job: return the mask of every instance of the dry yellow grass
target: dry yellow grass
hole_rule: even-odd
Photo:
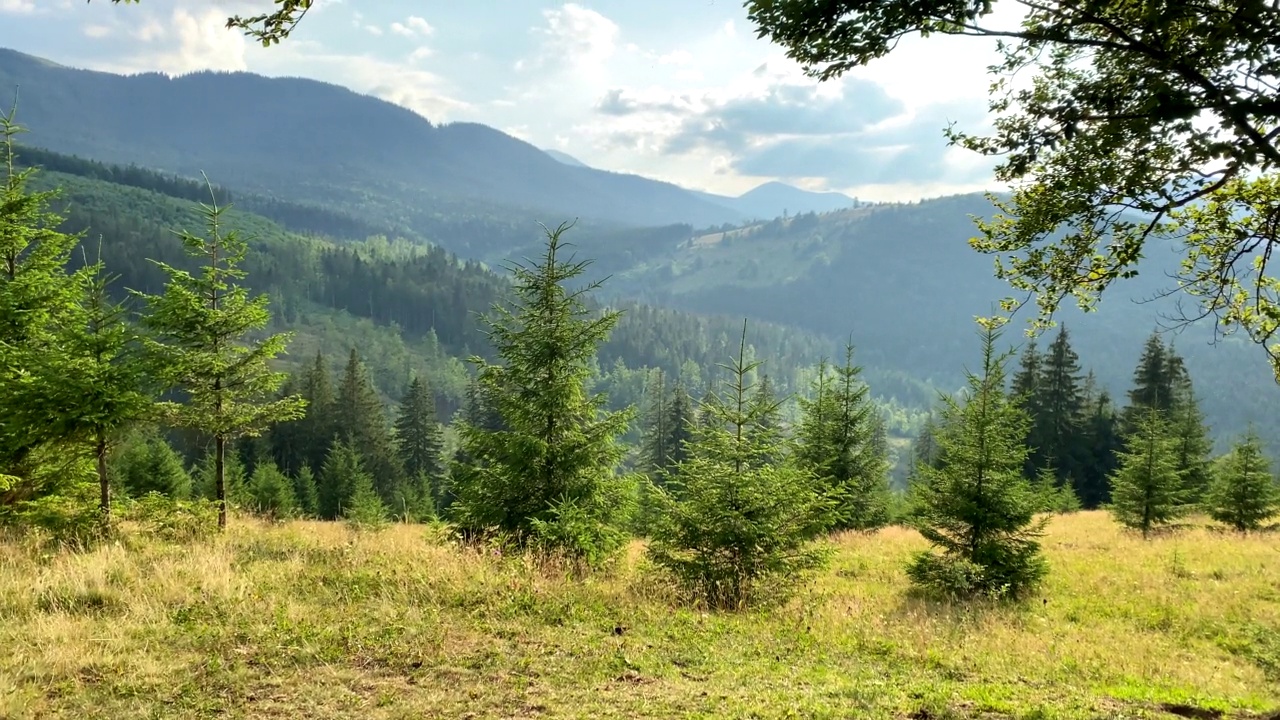
[[[903,563],[924,542],[902,528],[838,538],[835,561],[787,606],[765,612],[710,614],[679,606],[643,564],[642,548],[634,546],[617,574],[578,581],[523,562],[459,549],[434,539],[428,527],[399,525],[375,534],[357,534],[338,524],[299,522],[271,527],[240,519],[225,536],[204,544],[170,545],[134,537],[84,553],[48,552],[18,538],[4,543],[0,562],[0,718],[151,718],[686,717],[1160,717],[1163,705],[1181,704],[1243,717],[1280,708],[1280,535],[1242,537],[1197,527],[1149,541],[1122,533],[1104,513],[1083,513],[1053,520],[1044,544],[1052,572],[1042,593],[1021,606],[944,606],[908,599]]]

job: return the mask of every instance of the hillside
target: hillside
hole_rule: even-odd
[[[294,200],[304,200],[372,212],[381,207],[445,210],[455,214],[456,202],[523,208],[523,215],[552,224],[577,216],[633,225],[683,222],[704,227],[741,219],[741,214],[670,184],[635,176],[566,165],[533,146],[488,127],[471,123],[436,124],[404,108],[336,86],[298,78],[268,78],[247,73],[199,73],[173,78],[156,73],[125,76],[70,68],[9,50],[0,50],[0,88],[22,87],[21,110],[29,144],[115,163],[132,163],[192,176],[205,172],[220,183]]]
[[[271,295],[276,329],[296,333],[285,367],[293,367],[323,350],[337,369],[354,345],[367,360],[379,387],[387,398],[397,398],[413,374],[426,374],[436,391],[442,416],[447,417],[461,404],[467,380],[466,358],[474,354],[489,357],[491,350],[479,317],[507,294],[507,279],[479,262],[462,260],[442,248],[381,235],[385,229],[355,221],[337,212],[313,213],[310,208],[218,187],[217,195],[233,201],[228,217],[231,226],[252,238],[248,286]],[[103,164],[22,148],[18,159],[47,169],[35,176],[35,187],[60,189],[65,231],[86,233],[85,246],[92,255],[100,249],[109,269],[121,276],[115,288],[158,293],[165,277],[149,260],[153,259],[183,267],[189,264],[172,232],[178,228],[201,231],[197,201],[208,193],[199,184],[149,171]],[[684,375],[698,393],[716,374],[716,365],[729,355],[742,325],[739,317],[700,316],[627,302],[617,329],[600,351],[601,380],[616,406],[637,402],[643,390],[644,368],[661,368],[671,376]],[[760,322],[752,327],[751,344],[767,362],[781,388],[791,387],[801,369],[832,349],[823,337]],[[525,232],[532,248],[539,243],[537,232]],[[240,209],[262,207],[264,215]]]
[[[638,542],[617,572],[581,580],[522,559],[466,549],[438,540],[422,525],[397,525],[381,533],[357,532],[337,523],[295,521],[269,525],[238,516],[221,538],[179,545],[135,534],[86,552],[51,552],[25,540],[0,540],[0,689],[0,717],[13,718],[249,717],[378,719],[431,717],[656,718],[1059,718],[1066,719],[1183,717],[1263,720],[1276,711],[1280,570],[1273,537],[1235,535],[1194,528],[1149,542],[1123,532],[1102,512],[1053,518],[1044,541],[1052,579],[1027,605],[950,606],[911,598],[902,565],[925,544],[915,532],[898,528],[835,538],[833,562],[795,602],[769,612],[709,613],[677,604],[663,579],[640,564]]]
[[[992,313],[994,302],[1009,293],[1007,285],[993,278],[992,258],[974,252],[966,243],[974,232],[970,216],[990,213],[990,204],[980,195],[943,198],[910,204],[869,206],[822,215],[809,214],[752,225],[728,232],[690,233],[688,228],[671,228],[627,257],[606,257],[611,264],[601,270],[616,274],[609,292],[699,312],[735,312],[840,337],[852,336],[868,366],[892,367],[942,388],[958,388],[962,364],[975,353],[974,316]],[[1067,325],[1081,361],[1121,400],[1145,337],[1175,313],[1177,297],[1147,302],[1169,286],[1175,253],[1151,248],[1138,277],[1115,285],[1095,313],[1085,315],[1072,305],[1063,309],[1058,319]],[[1273,412],[1280,395],[1261,350],[1239,338],[1228,338],[1211,348],[1212,325],[1201,322],[1172,337],[1191,369],[1203,405],[1218,434],[1233,434],[1253,421],[1272,438],[1280,439]],[[1022,342],[1021,326],[1005,335],[1010,344]]]

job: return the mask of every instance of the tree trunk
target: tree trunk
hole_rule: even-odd
[[[99,429],[96,439],[96,451],[97,471],[100,487],[100,503],[99,507],[104,527],[108,525],[110,520],[110,489],[107,465],[107,445],[105,433]]]
[[[225,483],[225,466],[224,462],[225,448],[225,439],[218,434],[215,438],[215,477],[216,499],[218,503],[218,526],[220,531],[226,528],[227,514]]]

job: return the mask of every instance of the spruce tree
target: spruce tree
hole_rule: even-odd
[[[394,426],[396,443],[401,463],[410,482],[410,498],[414,507],[413,516],[424,519],[434,514],[434,506],[445,485],[445,470],[443,456],[443,433],[437,417],[435,399],[428,383],[424,378],[414,377],[398,408]]]
[[[372,478],[375,489],[386,506],[400,508],[406,499],[405,471],[397,454],[386,412],[366,368],[357,351],[353,347],[336,395],[334,417],[336,436],[350,443],[360,455],[365,470]]]
[[[547,248],[540,262],[532,265],[513,264],[514,300],[494,307],[494,315],[486,319],[490,341],[504,365],[494,365],[474,357],[482,392],[501,418],[505,429],[493,431],[464,422],[459,425],[459,441],[467,454],[478,461],[454,475],[456,496],[453,514],[464,534],[502,534],[520,547],[533,543],[595,564],[613,556],[625,540],[620,524],[628,515],[629,480],[617,476],[615,470],[626,449],[616,440],[627,431],[633,411],[604,412],[605,397],[588,395],[586,390],[597,348],[607,337],[621,315],[614,311],[596,312],[586,305],[587,294],[600,285],[596,282],[574,290],[564,285],[583,273],[589,263],[563,259],[564,247],[561,237],[567,225],[547,232]]]
[[[219,506],[218,527],[226,527],[226,445],[241,436],[256,436],[274,424],[301,416],[305,402],[295,397],[271,399],[285,379],[283,374],[271,370],[268,363],[285,351],[287,337],[278,333],[256,341],[247,339],[267,326],[270,319],[266,294],[251,298],[244,287],[236,283],[246,275],[240,267],[248,251],[247,243],[233,230],[224,234],[222,220],[226,208],[213,204],[200,206],[209,236],[202,238],[184,230],[179,234],[187,253],[204,263],[197,275],[157,262],[169,278],[161,295],[140,295],[148,304],[143,324],[152,332],[146,343],[161,368],[161,378],[187,395],[185,403],[166,401],[159,405],[173,424],[203,432],[213,438],[215,494]]]
[[[192,481],[184,466],[181,458],[161,435],[152,431],[134,432],[119,444],[112,454],[109,464],[111,472],[121,490],[130,496],[137,497],[153,492],[177,499],[186,499],[192,494]]]
[[[1270,518],[1280,513],[1280,487],[1271,471],[1269,462],[1263,453],[1260,441],[1251,429],[1217,464],[1206,499],[1209,513],[1213,519],[1226,524],[1240,532],[1257,531]]]
[[[889,461],[877,410],[870,396],[868,386],[860,380],[861,368],[853,363],[853,346],[846,346],[846,362],[829,373],[825,360],[821,363],[809,397],[799,399],[802,415],[797,434],[796,462],[822,481],[839,504],[834,525],[836,529],[871,530],[888,524],[889,492],[888,477]]]
[[[1071,479],[1083,509],[1096,509],[1110,501],[1110,477],[1116,468],[1118,460],[1117,454],[1123,446],[1121,434],[1121,423],[1107,390],[1097,391],[1094,377],[1091,372],[1086,378],[1084,390],[1086,409],[1082,427],[1082,455],[1080,459],[1078,474]]]
[[[1062,326],[1042,359],[1040,378],[1032,420],[1031,452],[1038,469],[1053,467],[1059,482],[1079,474],[1082,439],[1082,428],[1085,410],[1084,399],[1078,356],[1071,347],[1067,328]]]
[[[1182,478],[1183,496],[1186,503],[1193,504],[1202,503],[1211,483],[1210,461],[1209,457],[1213,449],[1208,427],[1195,394],[1191,378],[1182,360],[1170,348],[1168,352],[1172,376],[1172,400],[1168,415],[1169,429],[1176,441],[1178,471]]]
[[[1134,430],[1129,436],[1126,449],[1119,453],[1119,467],[1112,476],[1111,511],[1119,522],[1129,528],[1140,530],[1145,538],[1154,530],[1180,517],[1184,509],[1184,495],[1178,465],[1176,441],[1162,412],[1155,409],[1149,409],[1134,418]]]
[[[668,405],[667,433],[668,431],[667,469],[669,475],[688,455],[687,446],[692,439],[696,420],[696,416],[691,397],[683,382],[677,382],[673,389],[671,399]]]
[[[646,403],[641,415],[642,439],[640,450],[640,466],[650,480],[659,484],[663,483],[663,477],[671,465],[671,421],[665,375],[661,369],[650,371],[645,395]]]
[[[1174,399],[1174,381],[1173,370],[1168,359],[1168,350],[1157,334],[1153,333],[1147,339],[1133,376],[1133,386],[1128,395],[1128,404],[1123,413],[1124,434],[1128,435],[1134,432],[1147,410],[1169,411]]]
[[[153,397],[148,390],[148,373],[135,329],[125,320],[126,308],[108,298],[109,278],[100,261],[76,274],[82,285],[80,302],[65,314],[56,330],[56,346],[47,349],[46,354],[57,353],[54,368],[45,363],[45,370],[57,373],[28,372],[10,389],[24,399],[22,407],[11,410],[16,421],[43,429],[47,437],[90,446],[95,459],[99,491],[99,509],[104,523],[109,521],[111,496],[108,462],[109,450],[123,431],[144,418],[153,410]]]
[[[1035,520],[1036,499],[1023,472],[1028,451],[1024,442],[1030,421],[1025,411],[1004,392],[1006,355],[997,355],[994,347],[1000,333],[996,322],[983,321],[981,375],[967,372],[968,396],[963,403],[946,396],[936,441],[945,460],[939,466],[921,465],[915,491],[915,525],[934,548],[916,555],[907,568],[914,585],[926,591],[946,595],[995,595],[1017,598],[1036,588],[1046,571],[1038,543],[1044,524]]]
[[[352,444],[341,440],[332,444],[327,458],[322,468],[317,491],[320,517],[329,521],[343,517],[356,489],[367,483],[372,484],[372,479],[364,468],[362,458]]]
[[[298,510],[304,517],[319,517],[319,502],[317,481],[309,465],[303,464],[291,479]]]
[[[292,481],[281,472],[269,457],[261,457],[256,460],[251,476],[248,481],[246,491],[251,508],[255,513],[272,520],[279,520],[294,514],[297,509],[297,501],[293,491]]]
[[[52,456],[64,461],[82,453],[69,452],[60,428],[50,428],[44,420],[65,413],[56,396],[59,384],[69,379],[68,357],[57,329],[74,326],[78,299],[82,297],[81,278],[68,274],[65,268],[80,237],[57,231],[64,219],[49,208],[58,191],[30,192],[27,187],[36,169],[17,170],[15,138],[26,130],[15,122],[16,109],[0,116],[0,161],[4,174],[0,195],[0,473],[10,478],[0,499],[31,498],[54,490],[48,486],[60,479],[61,472],[42,472],[38,466]]]
[[[238,453],[225,452],[222,465],[222,497],[228,505],[243,507],[249,503],[249,497],[246,491],[248,478],[246,470]],[[216,450],[210,449],[201,458],[199,463],[195,466],[192,478],[193,483],[192,495],[197,498],[217,501],[219,497],[219,476]]]
[[[821,484],[812,474],[783,459],[783,438],[767,425],[776,414],[778,403],[749,385],[748,375],[760,365],[759,361],[746,362],[745,331],[737,358],[723,368],[729,373],[725,396],[700,408],[716,419],[701,426],[688,446],[688,457],[676,467],[673,493],[662,493],[659,526],[648,552],[655,563],[671,571],[687,590],[713,608],[739,609],[755,601],[778,599],[793,589],[799,576],[822,565],[827,555],[812,544],[830,526],[835,504],[822,493]]]
[[[327,361],[324,355],[318,352],[310,366],[300,377],[299,392],[307,404],[305,415],[290,425],[296,425],[298,429],[299,451],[305,463],[313,469],[322,467],[336,433],[334,392]]]

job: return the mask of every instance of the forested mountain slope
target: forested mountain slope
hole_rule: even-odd
[[[0,50],[0,88],[21,87],[21,111],[29,144],[117,163],[131,163],[191,175],[204,171],[222,183],[282,197],[371,210],[377,207],[454,209],[456,202],[524,208],[524,216],[553,224],[575,216],[633,224],[683,222],[705,226],[741,219],[741,214],[673,185],[637,176],[566,165],[533,146],[488,127],[470,123],[437,125],[402,107],[330,84],[295,78],[268,78],[247,73],[199,73],[173,78],[156,73],[125,76],[70,68],[10,50]]]
[[[507,296],[508,279],[479,262],[462,260],[438,247],[377,235],[366,240],[340,240],[315,234],[316,227],[333,227],[354,234],[366,226],[342,215],[309,216],[306,208],[217,187],[213,193],[222,200],[233,199],[230,225],[251,237],[247,285],[270,294],[276,329],[295,331],[286,365],[308,362],[317,350],[327,354],[337,369],[353,346],[365,357],[384,396],[398,397],[413,374],[427,374],[436,390],[441,411],[446,418],[461,403],[468,377],[464,359],[473,354],[490,356],[489,343],[479,316]],[[111,166],[33,150],[24,162],[73,172],[44,171],[35,176],[35,187],[61,187],[61,198],[55,202],[67,218],[63,229],[85,232],[84,248],[89,260],[101,253],[110,270],[120,276],[115,289],[159,292],[165,277],[152,260],[184,266],[189,262],[173,232],[182,228],[200,231],[199,184],[149,171]],[[601,380],[619,403],[635,402],[643,391],[644,368],[661,368],[672,376],[683,376],[696,385],[714,378],[717,364],[729,356],[741,331],[741,318],[694,316],[684,312],[624,303],[625,314],[600,356]],[[749,341],[783,387],[791,387],[798,371],[832,349],[821,337],[766,323],[754,323]],[[272,208],[285,221],[280,223],[238,208],[242,205]],[[288,227],[289,218],[303,219],[303,234]],[[531,221],[525,232],[532,242],[541,230]]]
[[[993,313],[995,302],[1010,292],[1008,286],[993,277],[992,258],[973,251],[966,242],[975,232],[970,216],[990,214],[991,206],[982,195],[967,195],[899,205],[876,205],[821,215],[808,214],[751,225],[734,231],[697,234],[677,227],[655,235],[643,255],[633,248],[630,257],[603,255],[615,276],[609,292],[699,312],[737,312],[831,335],[852,335],[868,365],[894,368],[942,387],[958,387],[963,362],[974,355],[973,316]],[[1151,245],[1139,276],[1115,285],[1095,313],[1083,314],[1069,300],[1058,319],[1068,326],[1084,366],[1096,370],[1100,381],[1122,399],[1145,337],[1157,327],[1172,326],[1179,299],[1185,306],[1191,298],[1158,297],[1174,285],[1166,274],[1176,266],[1175,248]],[[1233,336],[1211,347],[1212,323],[1206,320],[1170,336],[1187,361],[1210,419],[1218,433],[1240,432],[1249,421],[1270,428],[1280,394],[1259,348]],[[1018,331],[1006,335],[1011,342],[1022,342]]]

